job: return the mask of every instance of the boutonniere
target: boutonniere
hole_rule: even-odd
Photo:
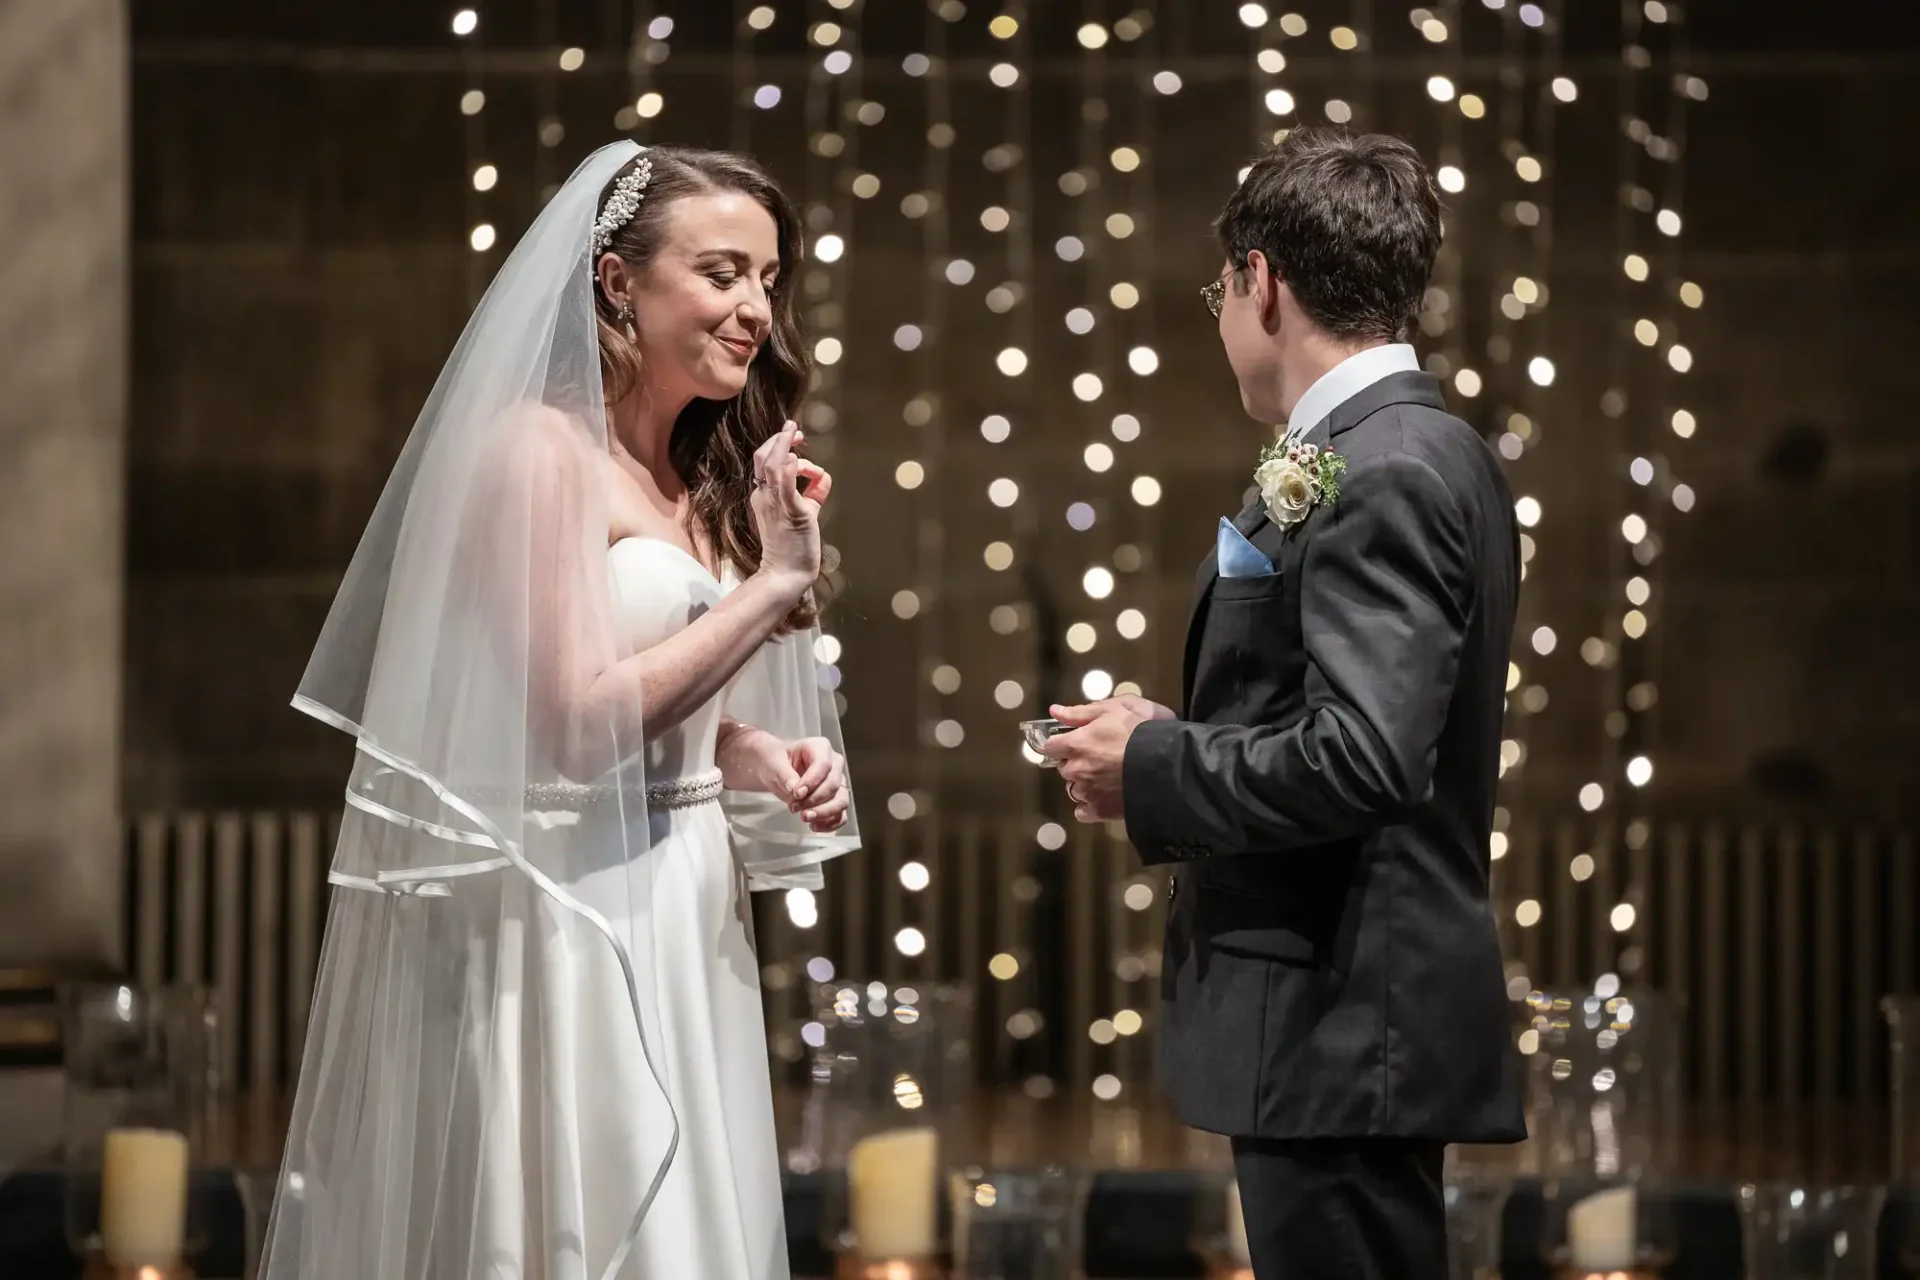
[[[1346,459],[1331,450],[1295,440],[1277,440],[1263,448],[1254,478],[1270,520],[1284,530],[1301,523],[1320,502],[1337,503],[1339,492],[1339,477],[1347,468]]]

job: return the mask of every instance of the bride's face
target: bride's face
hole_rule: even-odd
[[[778,234],[774,219],[757,201],[741,193],[725,192],[684,197],[672,205],[667,235],[652,261],[629,285],[637,341],[648,381],[667,394],[725,400],[740,394],[746,384],[749,366],[769,337],[772,324],[771,294],[779,282]]]

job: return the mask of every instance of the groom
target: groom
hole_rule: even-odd
[[[1253,166],[1216,223],[1225,269],[1204,292],[1250,417],[1289,428],[1257,473],[1261,495],[1221,530],[1202,568],[1185,648],[1182,715],[1135,697],[1054,709],[1073,728],[1048,742],[1082,822],[1122,820],[1145,863],[1172,865],[1158,1035],[1162,1079],[1185,1123],[1230,1136],[1255,1272],[1259,1280],[1443,1280],[1447,1273],[1442,1167],[1447,1142],[1516,1142],[1526,1136],[1489,888],[1489,840],[1519,568],[1513,501],[1496,459],[1473,429],[1447,412],[1438,383],[1403,342],[1422,303],[1441,238],[1439,199],[1418,153],[1398,139],[1299,128]]]

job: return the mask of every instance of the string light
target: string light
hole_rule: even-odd
[[[1446,45],[1444,62],[1428,85],[1428,96],[1441,110],[1442,165],[1435,176],[1443,191],[1488,202],[1516,234],[1494,238],[1485,355],[1467,363],[1456,319],[1464,307],[1458,274],[1439,276],[1421,316],[1423,332],[1451,339],[1437,357],[1436,374],[1452,372],[1455,391],[1490,415],[1489,433],[1501,457],[1524,468],[1526,455],[1540,443],[1544,396],[1557,380],[1545,275],[1553,254],[1551,163],[1558,135],[1553,110],[1566,102],[1553,88],[1559,61],[1559,22],[1537,22],[1500,1],[1485,5],[1497,13],[1502,32],[1498,71],[1484,86],[1468,82],[1462,9],[1456,0],[1433,11],[1415,8],[1408,18],[1424,37]],[[1532,888],[1533,867],[1506,858],[1514,795],[1522,795],[1532,720],[1552,704],[1546,687],[1516,662],[1509,670],[1506,737],[1501,752],[1502,802],[1494,813],[1495,894],[1506,903],[1517,888]],[[1540,900],[1527,895],[1500,916],[1522,932],[1508,935],[1508,993],[1518,1000],[1530,991],[1542,951]],[[1544,659],[1559,650],[1559,637],[1535,593],[1522,587],[1517,628],[1534,655]],[[1523,583],[1536,565],[1546,513],[1542,503],[1516,483]],[[1472,176],[1460,158],[1466,151],[1465,126],[1488,120],[1497,134],[1498,154],[1505,161]]]
[[[1676,302],[1690,309],[1704,300],[1677,272],[1677,241],[1683,226],[1679,200],[1687,102],[1705,96],[1685,72],[1686,45],[1680,10],[1651,1],[1623,11],[1624,64],[1616,110],[1623,126],[1616,143],[1616,188],[1624,194],[1616,208],[1615,234],[1623,272],[1616,279],[1623,310],[1643,312],[1613,349],[1611,383],[1600,407],[1614,424],[1615,448],[1632,459],[1615,493],[1621,539],[1610,542],[1610,563],[1617,588],[1602,627],[1617,629],[1621,645],[1590,637],[1582,653],[1601,675],[1603,716],[1598,755],[1604,776],[1621,778],[1627,786],[1611,793],[1592,783],[1580,799],[1587,810],[1616,809],[1629,851],[1644,848],[1650,828],[1646,818],[1654,779],[1658,644],[1646,640],[1653,631],[1659,594],[1655,569],[1662,549],[1663,503],[1646,501],[1647,490],[1664,491],[1676,512],[1693,507],[1693,490],[1675,481],[1663,449],[1668,426],[1674,439],[1690,439],[1698,425],[1691,411],[1670,406],[1677,378],[1692,369],[1693,353],[1677,336]],[[1644,897],[1647,886],[1631,882],[1606,919],[1620,940],[1619,971],[1632,975],[1643,955],[1630,936],[1640,918],[1633,902]],[[1665,92],[1647,92],[1664,81]]]
[[[898,62],[912,95],[925,94],[926,166],[917,177],[871,159],[873,174],[856,165],[857,136],[885,118],[889,130],[919,104],[859,98],[863,59],[858,34],[860,7],[811,0],[803,27],[789,8],[738,4],[738,27],[751,33],[781,29],[809,57],[807,275],[825,276],[818,296],[802,281],[819,382],[806,402],[824,404],[829,423],[856,372],[911,370],[919,389],[966,382],[983,403],[957,423],[935,395],[918,389],[891,426],[878,477],[892,478],[914,519],[949,531],[977,526],[963,512],[984,512],[980,536],[958,540],[944,560],[936,538],[908,525],[913,569],[894,569],[879,598],[908,619],[922,660],[915,670],[923,749],[903,785],[923,793],[913,813],[928,814],[940,793],[945,740],[1008,738],[1011,716],[1032,711],[1032,699],[1127,685],[1155,664],[1147,650],[1162,628],[1149,627],[1132,573],[1155,542],[1162,479],[1150,473],[1151,434],[1142,435],[1149,380],[1171,376],[1147,328],[1156,310],[1143,295],[1154,277],[1153,179],[1161,175],[1151,129],[1143,127],[1158,103],[1197,90],[1181,57],[1158,58],[1122,43],[1149,39],[1156,28],[1136,10],[1121,20],[1089,0],[1063,26],[1083,76],[1079,154],[1071,171],[1042,174],[1049,188],[1080,204],[1042,210],[1065,226],[1035,219],[1026,114],[1032,109],[1031,5],[1013,2],[987,22],[991,54],[969,73],[984,113],[956,131],[951,110],[932,106],[951,80],[943,42],[957,5],[929,4],[924,45]],[[1526,490],[1526,456],[1557,429],[1561,387],[1580,387],[1587,365],[1551,340],[1548,277],[1556,180],[1553,113],[1600,113],[1601,83],[1558,73],[1558,43],[1564,5],[1485,4],[1464,15],[1459,0],[1405,15],[1428,53],[1414,83],[1451,225],[1421,345],[1455,402],[1515,466],[1524,575],[1553,562],[1565,503],[1549,512]],[[1380,102],[1370,81],[1372,50],[1392,34],[1372,27],[1369,0],[1313,12],[1313,40],[1297,49],[1285,44],[1310,34],[1304,17],[1272,3],[1230,6],[1248,31],[1250,133],[1265,146],[1303,117],[1368,121]],[[1639,540],[1606,539],[1643,585],[1627,595],[1624,574],[1601,635],[1605,679],[1654,653],[1661,530],[1698,500],[1675,479],[1667,452],[1695,435],[1694,412],[1653,395],[1630,395],[1624,421],[1653,422],[1659,438],[1638,440],[1607,472],[1640,498],[1632,513],[1646,524]],[[1641,377],[1680,380],[1700,356],[1678,320],[1687,320],[1705,297],[1696,282],[1679,281],[1662,251],[1678,239],[1685,211],[1675,189],[1649,182],[1648,207],[1636,211],[1639,239],[1608,263],[1610,281],[1635,293],[1619,339],[1641,363]],[[1591,619],[1547,614],[1545,598],[1523,595],[1524,662],[1511,692],[1507,739],[1515,743],[1499,823],[1528,772],[1526,723],[1549,708],[1543,680],[1570,664]],[[878,240],[873,218],[917,240],[925,279],[888,295],[883,319],[849,326],[847,285],[854,251]],[[1596,813],[1654,786],[1654,752],[1640,743],[1600,774]],[[1079,432],[1057,475],[1036,471],[1035,403],[1060,403],[1061,426]],[[1062,1035],[1106,1052],[1125,1047],[1119,1011],[1106,1020],[1114,1034],[1095,1044],[1079,1033],[1100,1013],[1146,1006],[1141,993],[1096,1002]],[[800,104],[800,86],[747,81],[737,102],[745,120]],[[1458,226],[1493,224],[1495,211],[1507,230],[1491,238],[1495,259],[1464,271]],[[1497,20],[1506,33],[1501,75],[1466,57],[1466,37]],[[1331,58],[1341,66],[1341,98],[1305,92],[1297,68]],[[1001,985],[1037,970],[1011,943],[989,965]],[[634,124],[656,118],[666,101],[650,85],[627,98]],[[1497,831],[1502,877],[1512,876],[1530,848]],[[1615,889],[1602,850],[1583,852],[1596,893]],[[954,347],[948,320],[994,337],[981,348]],[[944,168],[958,137],[972,179],[963,189]],[[1038,220],[1048,290],[1036,290],[1031,238]],[[914,863],[937,892],[943,864],[936,857]],[[990,192],[952,209],[950,197],[974,189],[982,171]],[[1650,122],[1681,155],[1679,130],[1665,118]],[[1036,1046],[1057,1034],[1036,1015],[1027,1034]],[[808,423],[816,447],[830,448],[833,427]],[[1636,610],[1645,641],[1628,640],[1626,610]],[[1045,672],[1043,650],[1060,650],[1065,670]],[[475,152],[467,171],[483,196],[478,173],[490,158]],[[1641,165],[1673,164],[1634,142]],[[834,108],[816,120],[815,93],[829,94]],[[1642,347],[1635,320],[1653,325],[1654,341]],[[1044,594],[1057,591],[1063,611],[1049,615]],[[1660,29],[1679,30],[1677,6]],[[995,592],[974,608],[968,592]],[[939,362],[976,361],[973,372]]]
[[[457,104],[464,119],[463,138],[469,181],[465,195],[467,241],[472,253],[467,262],[466,283],[469,303],[476,303],[486,283],[487,265],[482,256],[495,247],[498,232],[487,216],[487,202],[481,198],[498,184],[499,170],[486,159],[488,144],[485,117],[486,95],[482,82],[483,68],[478,32],[480,15],[476,9],[465,6],[452,13],[450,28],[459,45],[459,59],[466,86]]]

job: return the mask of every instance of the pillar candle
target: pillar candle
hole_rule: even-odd
[[[1637,1201],[1635,1187],[1623,1186],[1598,1192],[1575,1203],[1568,1211],[1567,1233],[1571,1263],[1577,1269],[1587,1271],[1610,1271],[1631,1268],[1638,1258]]]
[[[103,1251],[111,1264],[126,1267],[166,1267],[182,1262],[187,1200],[188,1144],[184,1134],[154,1129],[117,1129],[106,1134],[101,1185],[100,1232]]]
[[[937,1252],[935,1209],[938,1183],[938,1140],[933,1128],[910,1128],[880,1132],[857,1143],[850,1154],[848,1173],[852,1223],[861,1256],[869,1259],[924,1258]]]

